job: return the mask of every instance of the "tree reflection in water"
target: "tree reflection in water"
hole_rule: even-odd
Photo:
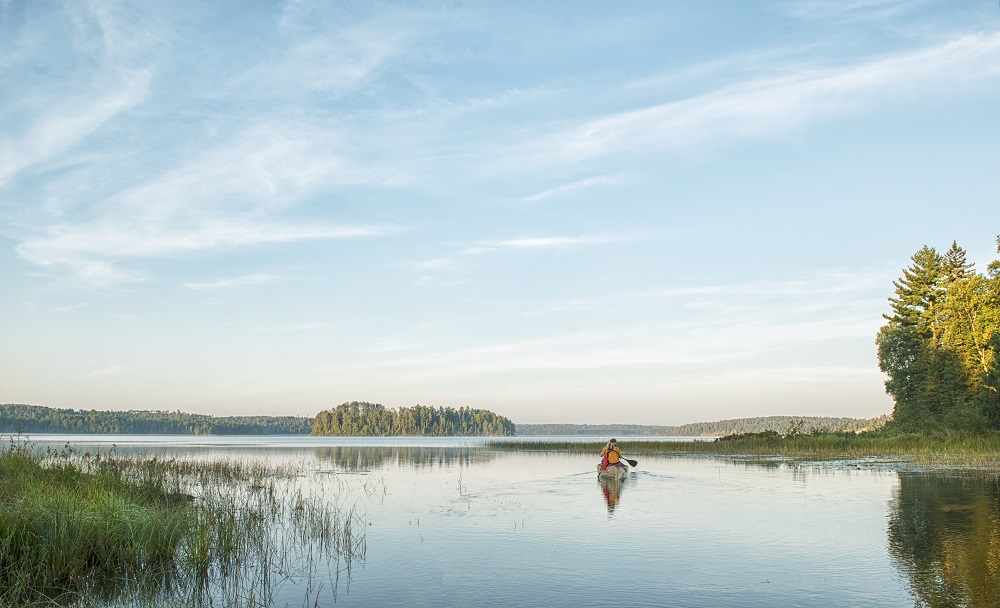
[[[1000,606],[1000,487],[996,480],[903,474],[900,480],[891,508],[888,531],[889,550],[909,579],[912,591],[920,604],[933,608],[976,606]]]
[[[462,467],[489,462],[496,458],[497,454],[481,448],[472,448],[385,446],[331,446],[314,448],[317,460],[330,462],[334,471],[354,473],[372,472],[390,463],[403,468],[436,468],[458,466]]]

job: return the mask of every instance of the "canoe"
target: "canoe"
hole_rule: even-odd
[[[623,480],[627,475],[627,468],[623,466],[609,466],[604,470],[599,472],[599,478],[603,480]]]

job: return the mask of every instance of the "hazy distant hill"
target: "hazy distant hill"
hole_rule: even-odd
[[[624,436],[664,436],[675,435],[674,431],[679,427],[629,424],[613,425],[567,424],[552,423],[554,424],[515,424],[515,435],[537,435],[541,436],[552,435],[567,436],[571,435]]]
[[[566,424],[516,424],[516,435],[572,435],[625,436],[720,436],[732,434],[770,431],[783,432],[795,428],[801,432],[808,432],[814,429],[835,431],[834,430],[858,431],[881,427],[888,420],[888,416],[866,419],[805,416],[771,416],[693,423],[677,426],[637,425],[632,424],[612,425]]]

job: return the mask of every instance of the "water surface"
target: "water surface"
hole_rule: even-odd
[[[581,439],[595,443],[595,456],[495,450],[476,439],[436,438],[377,438],[93,436],[39,436],[31,437],[36,444],[71,442],[77,449],[133,451],[185,458],[237,458],[305,462],[315,479],[337,477],[341,494],[330,499],[361,507],[367,514],[367,555],[348,572],[316,572],[324,587],[293,577],[277,584],[275,605],[392,606],[508,606],[516,604],[562,606],[906,606],[994,606],[1000,602],[1000,496],[996,482],[938,474],[809,466],[784,461],[756,464],[718,457],[640,457],[639,467],[621,484],[601,484],[594,470],[602,438]],[[629,458],[627,439],[620,440]]]

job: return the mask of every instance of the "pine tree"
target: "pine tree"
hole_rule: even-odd
[[[902,327],[912,328],[925,337],[930,337],[934,334],[935,308],[936,304],[943,294],[944,259],[935,249],[924,246],[911,257],[912,266],[903,270],[903,275],[899,280],[894,282],[896,297],[889,299],[893,312],[892,316],[884,315],[887,320]]]
[[[880,369],[887,374],[886,390],[895,400],[894,424],[899,427],[921,428],[938,427],[977,431],[987,426],[1000,429],[1000,373],[997,356],[1000,346],[1000,261],[990,263],[987,277],[977,273],[966,258],[966,252],[954,242],[944,257],[925,245],[911,259],[913,263],[894,284],[896,294],[890,299],[893,315],[884,315],[888,322],[880,330],[876,340]]]
[[[962,248],[958,246],[956,241],[953,241],[951,247],[945,254],[943,258],[943,278],[946,283],[967,278],[972,274],[974,264],[966,261],[966,251]]]

